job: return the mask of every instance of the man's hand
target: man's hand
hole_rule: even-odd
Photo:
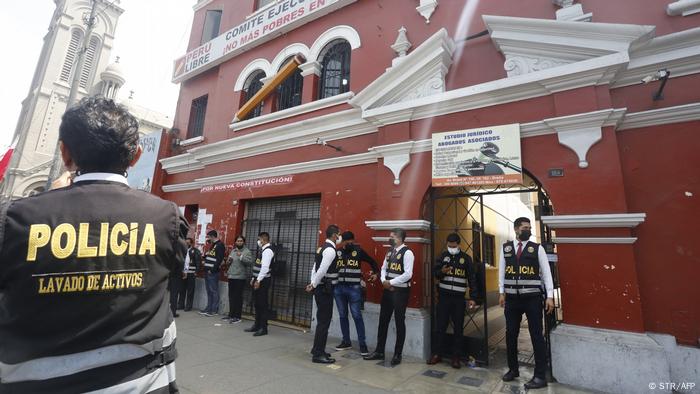
[[[390,281],[386,280],[382,282],[383,287],[388,290],[392,288]]]
[[[236,249],[236,253],[238,257],[239,255],[239,258],[242,254],[242,252],[240,250]]]
[[[253,288],[256,290],[260,288],[260,282],[256,280],[253,285]]]
[[[313,292],[314,288],[312,284],[307,284],[306,288],[305,286],[305,290],[308,294],[309,293]]]
[[[71,172],[67,171],[65,171],[62,175],[53,181],[51,185],[50,190],[52,190],[69,186],[72,184],[72,176]]]
[[[470,299],[469,301],[468,299],[468,305],[469,309],[474,309],[476,307],[476,303],[475,301]]]
[[[182,279],[187,279],[187,274],[188,273],[184,272],[182,274]]]
[[[450,266],[446,265],[441,268],[441,272],[445,274],[449,273],[449,272],[451,268]]]
[[[253,277],[250,282],[250,286],[253,287],[256,281],[255,277],[254,279]]]
[[[499,297],[499,303],[500,307],[504,307],[505,305],[505,294],[500,294]]]
[[[547,298],[546,301],[545,306],[546,312],[547,314],[551,314],[554,311],[555,307],[553,298]]]
[[[377,275],[376,273],[372,273],[369,277],[369,282],[375,282],[377,279]]]

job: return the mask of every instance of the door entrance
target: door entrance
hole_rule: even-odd
[[[498,265],[502,244],[514,238],[513,221],[522,216],[533,219],[533,233],[537,242],[542,244],[549,255],[555,286],[555,302],[557,309],[554,315],[545,316],[545,334],[549,350],[549,331],[561,318],[555,248],[551,241],[552,233],[540,220],[541,215],[552,215],[552,207],[548,196],[541,186],[535,179],[524,172],[522,184],[497,186],[434,188],[429,192],[432,209],[427,209],[432,225],[432,254],[434,262],[445,249],[447,236],[451,233],[458,233],[462,239],[461,248],[472,258],[478,284],[482,291],[476,308],[465,310],[464,326],[459,328],[449,327],[448,331],[450,338],[455,329],[461,329],[464,336],[463,353],[476,364],[487,365],[500,353],[505,357],[505,320],[502,309],[498,304]],[[438,300],[437,279],[433,278],[431,289],[431,324],[434,340],[437,323],[436,306]],[[525,363],[533,362],[532,351],[529,341],[518,347],[521,359]],[[527,334],[527,330],[521,330],[521,339]]]

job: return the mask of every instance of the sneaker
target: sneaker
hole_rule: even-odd
[[[369,352],[366,344],[362,344],[361,346],[360,344],[360,354],[363,356],[369,355]]]
[[[345,342],[344,341],[335,347],[335,350],[339,351],[351,349],[352,347],[351,343]]]
[[[225,316],[220,319],[225,321],[227,320],[231,320],[232,318],[226,315],[227,316]]]
[[[201,310],[203,311],[199,311],[198,314],[203,315],[207,315],[208,313],[208,311],[207,311]]]
[[[205,312],[204,315],[208,317],[210,317],[214,316],[214,314],[210,312]]]
[[[233,324],[240,323],[242,320],[239,318],[232,318],[229,320],[229,324]]]

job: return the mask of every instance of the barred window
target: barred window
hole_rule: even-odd
[[[78,29],[74,29],[71,34],[71,37],[66,55],[60,76],[60,80],[66,82],[70,80],[72,71],[76,60],[76,56],[83,37],[83,32]]]
[[[246,103],[251,98],[264,86],[262,80],[265,76],[265,73],[262,71],[257,71],[250,76],[244,85],[242,97],[242,105]],[[261,115],[262,110],[263,106],[263,102],[261,102],[250,112],[246,119],[250,119]]]
[[[300,105],[302,100],[303,78],[301,71],[298,67],[294,72],[294,73],[281,83],[278,90],[277,110],[282,110],[294,107]],[[289,58],[284,64],[286,65],[293,58]]]
[[[319,98],[322,99],[344,93],[349,91],[350,71],[350,60],[351,48],[349,43],[343,40],[335,41],[330,44],[321,59],[322,71],[319,87]]]
[[[222,14],[222,10],[207,10],[206,12],[202,35],[201,44],[203,44],[211,40],[216,37],[219,33]]]
[[[191,138],[198,137],[203,135],[204,124],[207,106],[208,99],[208,95],[204,95],[192,101],[188,129],[187,138]]]

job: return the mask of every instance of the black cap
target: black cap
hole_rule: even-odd
[[[212,230],[208,232],[207,235],[215,238],[218,238],[218,234],[216,230]]]
[[[343,240],[354,240],[354,234],[350,231],[346,231],[341,234]]]

